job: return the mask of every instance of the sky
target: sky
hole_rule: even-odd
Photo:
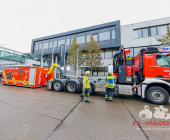
[[[96,25],[118,20],[121,20],[121,25],[125,25],[151,20],[168,17],[170,17],[169,10],[170,4],[170,0],[0,0],[0,46],[6,47],[11,49],[25,53],[30,53],[31,49],[31,45],[32,39],[60,33],[78,29]]]

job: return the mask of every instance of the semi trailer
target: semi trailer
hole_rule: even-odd
[[[155,104],[165,104],[169,101],[170,87],[170,49],[164,49],[160,50],[155,47],[149,47],[141,49],[139,54],[133,58],[131,57],[126,57],[126,55],[130,53],[130,49],[126,49],[121,46],[118,52],[114,53],[113,60],[113,66],[108,65],[108,71],[112,71],[116,78],[115,79],[116,84],[115,91],[118,95],[136,95],[141,97],[142,99],[147,98],[148,101]],[[82,82],[83,78],[76,77],[76,79],[73,79],[74,76],[69,76],[64,74],[63,70],[54,62],[50,69],[46,68],[26,66],[9,66],[3,68],[3,72],[2,83],[5,84],[9,84],[37,88],[35,87],[47,86],[47,88],[56,91],[66,91],[70,93],[80,92],[80,93],[84,92],[83,86]],[[106,80],[98,78],[98,80],[90,79],[90,94],[97,92],[105,92]],[[54,72],[55,67],[60,74],[59,78],[54,78]]]

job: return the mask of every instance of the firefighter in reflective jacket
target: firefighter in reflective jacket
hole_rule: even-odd
[[[113,93],[115,85],[115,76],[111,73],[113,72],[108,72],[108,74],[109,75],[105,76],[106,82],[106,90],[105,97],[106,101],[110,100],[108,101],[111,102],[113,101]]]
[[[88,77],[90,75],[90,71],[86,71],[86,73],[84,74],[86,74],[83,78],[83,87],[85,90],[85,94],[84,92],[79,96],[83,99],[84,96],[86,96],[85,102],[90,103],[89,98],[90,85],[90,81]]]

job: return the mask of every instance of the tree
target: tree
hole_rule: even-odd
[[[75,73],[74,75],[76,76],[77,66],[77,48],[78,50],[78,67],[82,65],[83,63],[84,65],[85,60],[83,54],[83,49],[80,48],[80,44],[77,44],[76,37],[77,36],[73,36],[73,38],[71,46],[69,49],[68,55],[69,55],[67,58],[67,64],[68,64],[74,69]]]
[[[166,31],[166,35],[162,35],[161,37],[156,37],[155,39],[159,42],[161,42],[161,45],[170,45],[170,26],[168,26],[168,29]]]
[[[101,58],[102,53],[101,55],[102,50],[101,50],[99,45],[95,40],[93,37],[93,35],[90,35],[90,42],[86,42],[85,49],[86,49],[85,56],[86,59],[85,60],[86,65],[89,66],[89,67],[91,71],[91,79],[92,77],[92,69],[97,67],[98,66],[104,65],[103,64],[102,62],[101,64],[102,56]]]

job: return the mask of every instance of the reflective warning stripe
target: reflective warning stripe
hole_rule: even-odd
[[[26,86],[27,84],[27,83],[24,78],[24,82]]]
[[[5,82],[8,83],[8,79],[7,81],[5,71],[3,68],[3,73]]]
[[[14,76],[12,79],[14,84],[16,84],[16,81]]]
[[[136,83],[134,81],[133,86],[133,91],[136,92]]]

